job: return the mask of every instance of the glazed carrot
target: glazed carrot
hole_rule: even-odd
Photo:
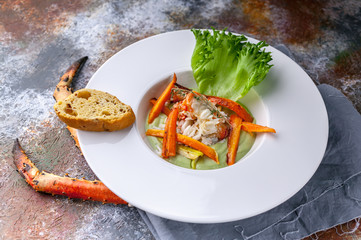
[[[178,134],[177,135],[177,141],[184,144],[189,146],[204,153],[207,156],[213,160],[218,164],[219,164],[218,155],[216,151],[212,148],[190,137],[184,135]]]
[[[251,122],[253,121],[253,117],[239,104],[236,102],[229,99],[224,98],[215,96],[207,96],[207,99],[211,102],[218,105],[225,107],[233,111],[234,112],[245,121],[247,122]]]
[[[162,111],[164,114],[168,116],[170,114],[171,110],[166,106],[165,105],[162,109]],[[157,99],[156,98],[152,98],[151,100],[150,98],[150,103],[154,105],[156,103]]]
[[[173,108],[167,120],[169,119],[168,124],[168,126],[166,125],[168,131],[167,142],[166,146],[168,150],[168,156],[174,156],[176,155],[177,137],[176,126],[177,128],[177,120],[179,111],[178,107],[174,107],[176,108]]]
[[[178,111],[178,107],[174,107],[169,115],[166,120],[163,140],[162,147],[162,156],[163,158],[167,158],[170,156],[175,156],[176,154],[176,125],[179,109]]]
[[[162,146],[162,154],[161,154],[163,158],[167,158],[169,157],[168,146],[167,148],[168,141],[168,139],[167,141],[169,135],[168,134],[169,116],[166,120],[164,131]]]
[[[248,122],[242,122],[242,130],[249,132],[271,132],[276,133],[276,130],[272,128],[255,124]]]
[[[177,142],[184,144],[190,147],[200,151],[213,160],[218,164],[219,164],[218,155],[216,151],[212,148],[204,144],[203,143],[189,137],[181,134],[177,134]],[[149,129],[146,131],[146,135],[149,136],[160,137],[164,137],[164,130],[153,129]]]
[[[242,123],[242,119],[236,114],[234,114],[230,116],[230,120],[229,121],[231,125],[231,131],[229,136],[227,145],[228,149],[227,156],[227,164],[229,165],[233,165],[235,162],[238,148],[240,135],[241,131]]]
[[[149,124],[153,122],[156,117],[158,117],[164,106],[167,100],[169,100],[171,93],[171,91],[175,84],[177,80],[176,74],[174,72],[173,78],[171,82],[163,92],[156,102],[153,106],[149,114],[148,121]]]

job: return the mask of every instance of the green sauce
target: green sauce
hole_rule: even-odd
[[[219,159],[219,165],[215,161],[205,156],[199,158],[196,164],[196,169],[203,170],[222,168],[228,166],[226,162],[227,146],[227,138],[211,146],[213,148],[217,151]],[[239,145],[237,153],[236,162],[238,161],[248,153],[255,141],[255,135],[252,135],[242,130],[240,137]],[[192,160],[178,154],[174,157],[171,157],[164,161],[168,161],[171,163],[181,167],[188,168],[192,168]],[[161,114],[150,124],[146,123],[145,129],[159,129],[161,125],[165,123],[166,115]],[[157,153],[157,148],[160,152],[162,148],[162,142],[158,138],[154,137],[148,136],[148,140],[150,144]]]

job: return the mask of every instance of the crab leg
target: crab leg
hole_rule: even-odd
[[[69,67],[65,73],[60,79],[59,83],[58,83],[54,92],[53,96],[56,101],[64,100],[67,96],[71,95],[73,91],[71,87],[70,88],[73,79],[81,69],[85,63],[87,61],[88,57],[83,57],[76,61]]]
[[[76,61],[69,67],[65,73],[60,79],[59,83],[58,83],[54,92],[53,96],[56,101],[57,102],[63,100],[67,97],[72,94],[73,90],[70,86],[74,77],[78,74],[85,63],[87,61],[88,57],[83,57]],[[80,147],[77,135],[75,129],[68,126],[66,127],[69,131],[75,142],[77,147],[80,149]]]
[[[54,195],[63,195],[72,198],[76,198],[86,200],[100,201],[104,203],[127,204],[127,202],[120,198],[112,192],[101,182],[96,180],[94,181],[90,181],[82,179],[78,179],[67,177],[62,177],[42,171],[41,173],[31,160],[27,156],[21,147],[18,140],[16,140],[13,150],[14,158],[14,162],[18,171],[28,184],[37,191],[44,192]]]

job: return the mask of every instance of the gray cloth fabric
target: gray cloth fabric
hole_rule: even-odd
[[[312,178],[300,191],[287,201],[275,208],[262,214],[243,220],[219,224],[201,224],[183,223],[162,218],[139,210],[140,214],[149,227],[156,239],[166,240],[175,239],[246,239],[258,240],[281,239],[299,239],[310,235],[321,230],[327,229],[361,216],[361,159],[361,116],[354,108],[349,100],[338,90],[328,85],[322,84],[318,88],[324,100],[327,109],[329,121],[329,137],[326,151],[320,166]]]

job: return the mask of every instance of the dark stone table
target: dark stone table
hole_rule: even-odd
[[[85,87],[94,72],[110,57],[123,48],[146,37],[173,30],[214,27],[244,34],[265,41],[269,44],[286,50],[291,56],[311,77],[315,83],[328,83],[341,90],[361,113],[361,2],[357,0],[303,1],[272,0],[266,1],[255,0],[245,1],[189,1],[183,0],[155,1],[150,0],[134,1],[56,1],[46,0],[42,1],[28,0],[18,1],[2,0],[0,6],[0,144],[0,239],[154,239],[135,208],[77,200],[37,193],[27,184],[15,170],[12,151],[14,139],[18,138],[28,155],[40,169],[60,175],[67,173],[72,177],[92,179],[96,178],[70,136],[63,123],[59,121],[52,108],[54,102],[52,94],[59,78],[74,61],[86,55],[89,59],[74,84],[75,90]],[[332,229],[318,234],[320,239],[341,239],[340,228],[336,231]],[[342,235],[345,239],[357,238],[361,233],[358,229],[354,234]],[[344,225],[343,230],[353,227]]]

